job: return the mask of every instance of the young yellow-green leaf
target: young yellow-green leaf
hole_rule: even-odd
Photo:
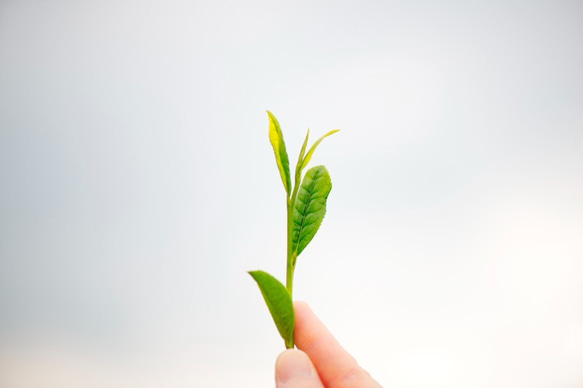
[[[294,315],[293,304],[289,293],[283,285],[275,278],[269,274],[263,271],[249,271],[249,274],[254,278],[257,283],[278,330],[285,343],[286,348],[294,348],[294,342],[293,333],[294,325]]]
[[[271,112],[267,111],[269,119],[269,139],[274,151],[277,166],[280,173],[283,184],[286,191],[289,197],[291,190],[291,184],[289,168],[289,161],[282,133],[278,122],[274,115]]]
[[[300,167],[300,171],[304,169],[307,165],[311,159],[312,156],[317,146],[321,143],[323,139],[339,131],[338,128],[327,133],[318,139],[311,147],[301,163]]]
[[[295,181],[294,185],[297,185],[299,180],[301,176],[301,166],[304,158],[307,145],[309,137],[309,130],[308,128],[306,136],[300,151],[297,164],[296,166],[295,177]]]
[[[329,174],[327,170],[324,166],[317,166],[308,170],[302,182],[294,205],[293,214],[292,249],[296,258],[309,243],[312,239],[320,226],[326,211],[326,202],[332,186]]]

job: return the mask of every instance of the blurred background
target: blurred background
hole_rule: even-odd
[[[294,162],[308,127],[314,139],[334,127],[343,130],[321,144],[310,165],[325,164],[334,180],[326,217],[317,236],[298,260],[294,298],[307,301],[344,346],[384,387],[567,388],[583,386],[583,8],[580,1],[231,1],[60,1],[0,0],[0,388],[107,387],[273,387],[273,362],[284,347],[255,284],[245,271],[261,269],[285,279],[285,198],[267,135],[267,108],[281,123],[290,157]]]

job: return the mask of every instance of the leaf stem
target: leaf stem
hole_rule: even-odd
[[[291,197],[288,197],[287,206],[287,259],[286,282],[286,287],[293,301],[293,279],[295,268],[297,254],[293,246],[293,222],[294,208],[298,191],[301,183],[301,168],[309,133],[309,130],[304,143],[304,144],[300,152],[294,176],[294,184]]]
[[[287,257],[286,280],[286,288],[289,294],[291,300],[293,301],[293,279],[295,267],[295,256],[292,250],[293,217],[293,203],[295,202],[295,198],[296,190],[293,191],[292,199],[288,198],[287,201],[287,232],[288,236],[287,247]],[[291,338],[285,341],[285,345],[287,349],[293,349],[295,345],[294,341],[293,332]]]
[[[292,298],[293,292],[293,283],[294,265],[292,257],[292,244],[293,222],[293,200],[289,198],[287,200],[287,256],[286,279],[286,288]]]

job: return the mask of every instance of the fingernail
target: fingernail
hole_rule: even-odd
[[[299,377],[308,377],[313,375],[313,368],[307,355],[303,352],[296,349],[291,349],[281,353],[276,362],[276,381],[279,383],[286,383],[286,382]]]

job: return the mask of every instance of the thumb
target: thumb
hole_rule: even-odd
[[[305,353],[296,349],[289,349],[280,354],[276,362],[275,372],[276,376],[276,388],[324,388],[316,371],[311,361]]]

